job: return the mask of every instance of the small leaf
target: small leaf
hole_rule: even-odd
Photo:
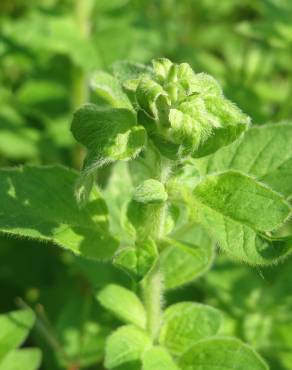
[[[142,328],[145,328],[146,322],[146,316],[144,307],[140,300],[134,293],[127,289],[118,285],[110,284],[105,287],[102,291],[98,293],[97,298],[101,305],[110,311],[123,321],[127,323],[132,323]]]
[[[118,61],[113,64],[112,69],[115,77],[122,83],[123,83],[128,80],[132,80],[137,79],[142,75],[152,75],[153,72],[151,68],[145,65],[137,63],[135,63],[127,61]]]
[[[188,302],[182,302],[168,307],[164,314],[163,324],[160,333],[159,342],[164,346],[173,354],[179,356],[196,342],[202,339],[213,336],[218,332],[221,323],[222,317],[221,313],[212,307],[200,304]]]
[[[115,255],[113,261],[114,265],[130,275],[131,277],[136,278],[137,274],[137,258],[136,249],[132,247],[125,247],[118,250],[118,251]]]
[[[78,206],[74,194],[74,185],[78,176],[74,171],[58,166],[51,167],[25,167],[16,169],[0,171],[0,190],[2,197],[0,220],[0,231],[6,234],[30,238],[41,241],[49,241],[73,252],[88,257],[99,259],[109,259],[118,247],[118,241],[108,234],[108,217],[106,205],[97,191],[92,192],[89,203],[82,210]]]
[[[158,252],[157,247],[155,243],[151,238],[147,238],[147,239],[137,243],[136,251],[137,257],[137,274],[139,279],[141,279],[145,277],[151,270],[155,264],[157,260],[158,256]]]
[[[88,174],[104,164],[120,160],[128,160],[136,156],[141,150],[145,144],[146,136],[145,129],[141,126],[136,125],[136,117],[132,111],[125,109],[99,109],[93,104],[86,104],[75,112],[71,128],[73,134],[76,140],[88,148],[88,153],[84,165],[84,170]]]
[[[269,185],[275,190],[283,194],[288,197],[292,195],[292,123],[279,123],[277,124],[267,124],[263,126],[255,126],[246,132],[243,138],[229,146],[221,149],[214,154],[205,158],[196,161],[201,173],[205,175],[224,171],[230,169],[238,170],[251,175]]]
[[[144,78],[140,80],[140,81],[137,87],[136,94],[137,101],[141,109],[145,112],[151,117],[158,118],[159,112],[158,106],[160,102],[166,105],[170,104],[169,100],[167,96],[167,92],[163,88],[163,87],[151,79]]]
[[[136,247],[130,247],[122,248],[115,256],[114,260],[114,264],[126,272],[134,279],[138,281],[144,278],[148,274],[155,264],[157,260],[158,254],[157,247],[154,241],[150,238],[145,238],[147,239],[141,241],[137,241]]]
[[[132,109],[131,103],[123,91],[119,82],[116,78],[105,72],[101,71],[96,71],[93,76],[90,82],[91,89],[98,95],[107,101],[112,107],[117,108],[123,108]]]
[[[14,350],[8,353],[5,357],[0,363],[0,370],[35,370],[39,369],[41,362],[41,354],[40,350],[36,349],[24,349],[20,350]]]
[[[9,312],[10,313],[0,315],[0,362],[11,351],[19,347],[23,343],[27,336],[35,321],[35,317],[32,310],[26,309],[25,310],[21,310]]]
[[[268,366],[256,352],[250,347],[236,339],[230,338],[213,338],[200,341],[187,350],[182,356],[179,361],[179,365],[182,370],[197,370],[199,369],[206,370],[268,370]]]
[[[154,59],[152,62],[153,67],[155,75],[156,78],[162,83],[167,79],[170,70],[173,65],[173,63],[169,60],[165,58],[160,58],[158,59]]]
[[[108,337],[105,350],[105,367],[108,369],[113,369],[121,365],[126,364],[130,364],[137,361],[140,361],[143,352],[150,348],[151,344],[151,341],[147,334],[141,330],[133,326],[123,326],[117,330],[112,334]]]
[[[214,247],[212,243],[208,243],[202,246],[191,243],[178,241],[169,238],[161,255],[161,268],[164,278],[164,284],[167,289],[172,289],[193,281],[209,269],[213,260],[214,251]]]
[[[133,197],[134,200],[140,203],[162,203],[166,201],[168,196],[164,186],[162,183],[156,180],[152,179],[146,179],[141,185],[136,188]]]
[[[179,369],[170,355],[164,348],[160,347],[153,347],[144,353],[142,363],[142,369],[145,370],[179,370]]]
[[[231,171],[222,174],[206,177],[194,190],[196,212],[197,212],[200,223],[209,230],[211,234],[219,243],[222,249],[228,253],[228,255],[236,259],[252,264],[265,264],[272,263],[281,258],[287,254],[287,244],[282,244],[281,248],[275,249],[270,247],[268,242],[269,236],[262,233],[272,231],[278,228],[287,220],[291,213],[291,207],[279,194],[274,192],[270,189],[251,178],[238,172]],[[258,231],[263,234],[257,235]]]
[[[189,102],[182,103],[179,109],[184,113],[189,116],[200,126],[202,134],[202,138],[199,144],[193,154],[194,158],[202,157],[217,151],[221,147],[228,145],[239,138],[244,131],[249,127],[250,121],[249,117],[244,114],[237,106],[222,96],[209,95],[205,96],[202,93],[202,97],[194,98]]]

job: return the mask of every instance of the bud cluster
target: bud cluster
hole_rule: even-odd
[[[237,139],[248,126],[250,119],[236,106],[225,98],[219,85],[215,79],[208,75],[203,73],[196,74],[187,63],[175,64],[167,59],[157,59],[152,62],[153,70],[151,74],[143,74],[135,80],[129,80],[124,83],[124,87],[135,99],[135,107],[138,113],[138,122],[144,126],[152,140],[163,155],[172,159],[182,158],[189,155],[196,157],[201,157],[209,154]]]

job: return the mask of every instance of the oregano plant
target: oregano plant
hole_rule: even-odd
[[[71,128],[74,138],[87,149],[81,173],[60,166],[40,167],[29,166],[16,169],[1,170],[0,185],[2,200],[0,215],[0,228],[2,233],[56,244],[84,257],[100,260],[109,260],[130,277],[133,289],[115,284],[107,285],[96,294],[98,302],[123,324],[109,335],[106,341],[104,367],[111,370],[264,370],[269,368],[267,362],[248,345],[235,338],[226,336],[222,328],[225,316],[215,307],[191,301],[168,305],[164,297],[166,291],[180,287],[207,273],[216,255],[217,246],[233,260],[255,266],[272,265],[284,259],[291,253],[292,237],[283,228],[291,216],[292,174],[292,127],[290,123],[268,124],[261,127],[252,125],[249,117],[225,97],[218,82],[209,75],[194,72],[187,63],[175,64],[167,59],[157,59],[149,66],[125,62],[115,63],[110,72],[96,71],[90,84],[95,103],[85,104],[75,112]]]

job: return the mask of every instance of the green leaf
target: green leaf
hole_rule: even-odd
[[[123,326],[117,330],[109,336],[106,344],[105,353],[105,367],[108,369],[113,369],[121,365],[126,364],[131,364],[132,362],[139,361],[144,351],[151,347],[151,341],[147,334],[143,331],[133,326]]]
[[[143,369],[144,370],[179,370],[179,369],[170,355],[164,348],[160,347],[153,347],[144,353],[142,361]]]
[[[128,274],[133,278],[136,278],[137,274],[137,257],[136,248],[132,247],[125,247],[118,250],[118,251],[115,255],[113,260],[113,264],[118,268],[119,268]]]
[[[41,354],[40,350],[36,349],[24,349],[20,350],[14,350],[8,353],[8,354],[0,363],[0,370],[35,370],[39,369],[41,362]]]
[[[120,160],[128,160],[138,155],[145,143],[146,137],[145,129],[141,126],[137,125],[134,113],[126,109],[99,109],[93,104],[86,104],[75,112],[71,128],[73,134],[76,140],[88,148],[88,153],[84,165],[84,170],[88,174],[104,164]]]
[[[134,324],[144,329],[146,325],[146,315],[144,307],[142,303],[136,294],[125,288],[114,284],[108,285],[98,293],[97,298],[101,305],[110,311],[123,321]]]
[[[93,76],[90,82],[91,89],[98,95],[107,101],[112,107],[117,108],[126,108],[131,110],[132,108],[131,104],[129,100],[123,91],[119,82],[116,78],[105,72],[101,71],[96,71]]]
[[[221,323],[222,317],[221,313],[215,309],[209,306],[190,302],[182,302],[173,305],[166,309],[163,319],[163,324],[161,328],[159,339],[161,345],[165,346],[172,354],[179,356],[196,342],[202,339],[213,336],[218,332]]]
[[[166,81],[169,75],[169,73],[173,65],[171,61],[165,58],[160,58],[152,60],[153,69],[154,69],[155,76],[160,83],[162,83]]]
[[[137,101],[141,109],[147,114],[151,117],[157,119],[159,114],[159,104],[161,103],[166,105],[170,104],[169,100],[167,96],[167,92],[163,88],[163,87],[154,81],[148,78],[142,78],[139,83],[137,87],[136,94]]]
[[[205,245],[198,245],[191,243],[178,241],[173,239],[168,239],[165,245],[165,248],[161,255],[161,268],[164,278],[164,284],[167,289],[172,289],[188,283],[196,279],[209,269],[213,260],[214,251],[214,247],[212,243],[208,243]]]
[[[94,191],[87,206],[81,210],[78,206],[74,194],[74,185],[78,176],[74,171],[58,166],[51,167],[25,167],[17,169],[0,171],[0,190],[2,197],[0,220],[0,231],[6,234],[31,238],[41,241],[49,241],[73,252],[88,257],[99,259],[106,259],[110,258],[118,246],[118,242],[108,234],[108,216],[105,204],[98,192]]]
[[[228,145],[240,137],[243,132],[248,128],[250,121],[248,117],[235,105],[221,95],[210,94],[206,95],[201,91],[199,96],[195,96],[186,101],[181,103],[178,107],[176,113],[173,118],[170,133],[177,144],[181,138],[185,146],[192,145],[193,149],[192,155],[196,158],[205,156],[216,151],[222,147]],[[178,112],[181,112],[178,118]]]
[[[164,186],[162,183],[156,180],[152,179],[147,179],[140,185],[136,188],[134,193],[133,198],[136,202],[148,204],[147,203],[162,203],[166,201],[168,196]]]
[[[11,351],[19,347],[23,343],[27,336],[35,321],[35,317],[32,311],[28,309],[23,310],[13,311],[6,314],[0,315],[0,362]]]
[[[209,339],[203,340],[194,345],[183,354],[179,361],[179,365],[182,370],[215,370],[268,370],[268,366],[253,349],[240,341],[232,338],[213,338]]]
[[[194,202],[199,222],[204,226],[219,243],[222,249],[228,253],[228,255],[236,259],[252,264],[263,264],[272,263],[287,253],[287,245],[282,248],[270,248],[267,242],[268,238],[268,234],[263,234],[272,231],[278,228],[287,220],[291,213],[290,205],[284,200],[282,196],[248,176],[234,171],[230,171],[222,174],[210,176],[203,179],[195,189],[193,193],[195,197]]]
[[[146,238],[145,240],[137,241],[136,243],[136,247],[126,247],[119,250],[114,259],[114,264],[126,272],[134,279],[138,281],[144,278],[148,274],[155,264],[157,260],[158,254],[157,247],[154,241],[150,238]]]
[[[158,258],[158,252],[156,243],[150,238],[148,238],[140,242],[137,242],[136,248],[137,262],[137,273],[138,279],[143,279],[151,270],[154,266]]]
[[[128,80],[133,80],[137,79],[142,75],[151,75],[153,72],[151,68],[145,65],[139,63],[135,63],[127,61],[118,61],[114,63],[112,67],[114,75],[121,83],[123,83]]]
[[[263,182],[269,185],[275,190],[288,197],[292,195],[292,127],[291,123],[279,123],[277,124],[269,124],[262,126],[255,126],[246,132],[243,138],[229,146],[222,149],[212,155],[197,161],[197,164],[202,174],[209,174],[230,169],[238,170],[251,175]]]

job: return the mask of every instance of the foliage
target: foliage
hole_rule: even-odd
[[[0,369],[37,368],[54,370],[105,369],[160,370],[220,369],[252,369],[291,370],[291,257],[291,138],[291,4],[285,0],[253,1],[175,0],[64,0],[2,0],[0,6],[0,166],[0,231],[0,284],[1,290]],[[26,339],[35,320],[35,328]],[[15,302],[22,309],[15,312]],[[25,348],[18,348],[25,341]]]

